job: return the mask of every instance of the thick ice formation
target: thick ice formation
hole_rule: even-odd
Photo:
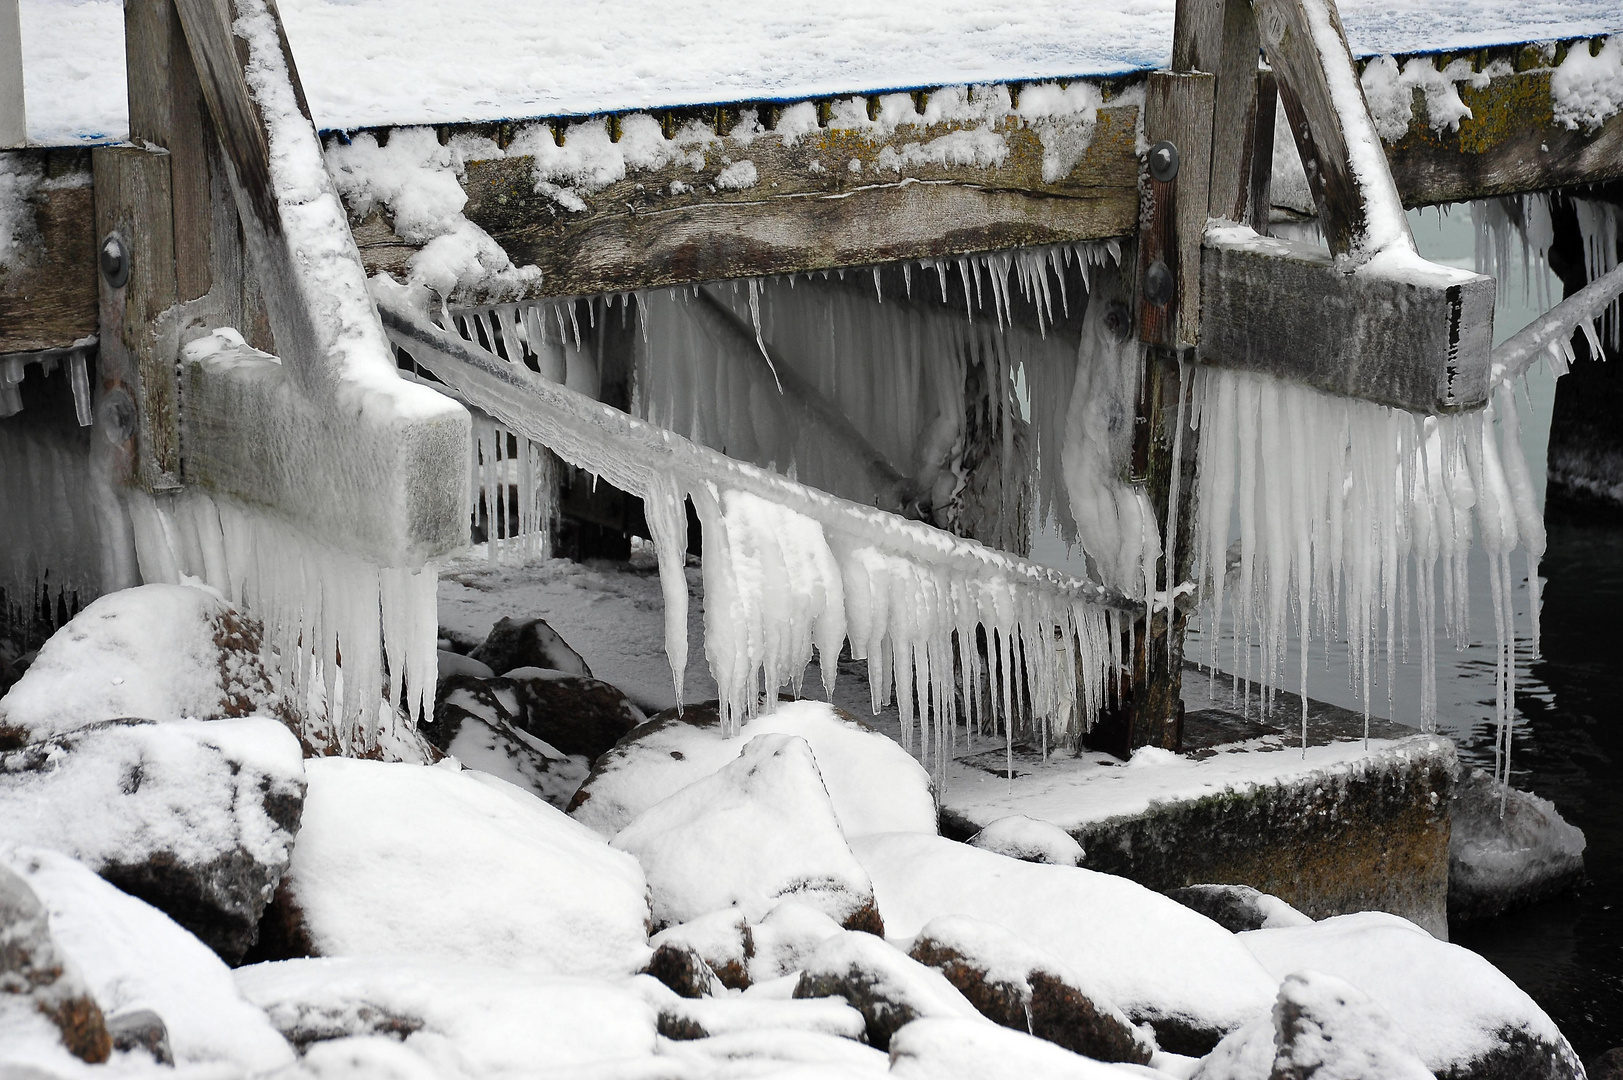
[[[475,409],[473,413],[469,500],[474,524],[483,528],[491,563],[550,557],[558,478],[554,459],[542,446],[511,432]]]
[[[311,742],[347,753],[365,754],[394,737],[402,705],[407,723],[430,715],[437,670],[436,563],[419,568],[382,567],[315,539],[263,509],[194,489],[156,497],[132,489],[125,494],[144,582],[180,583],[187,578],[199,579],[261,616],[272,657],[277,691],[305,720],[305,735]]]

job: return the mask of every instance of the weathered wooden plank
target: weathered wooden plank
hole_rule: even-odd
[[[1494,279],[1439,267],[1429,277],[1375,274],[1366,267],[1353,274],[1342,273],[1324,248],[1258,236],[1248,229],[1212,227],[1202,255],[1204,300],[1199,357],[1204,363],[1282,375],[1325,390],[1420,412],[1472,407],[1487,400],[1494,297]]]
[[[1455,88],[1473,114],[1460,120],[1458,129],[1434,129],[1423,93],[1416,92],[1409,131],[1384,147],[1405,206],[1443,203],[1600,182],[1623,177],[1623,114],[1615,115],[1595,129],[1568,128],[1554,119],[1550,84],[1553,68],[1542,66],[1495,75],[1480,89],[1465,81]],[[1491,52],[1470,58],[1478,67],[1511,57]]]
[[[1266,122],[1268,141],[1265,147],[1257,146],[1258,122],[1258,65],[1261,44],[1249,0],[1228,0],[1223,9],[1223,21],[1219,30],[1222,48],[1213,72],[1217,77],[1214,102],[1209,214],[1240,223],[1247,223],[1252,190],[1254,146],[1271,156],[1272,116]]]
[[[1230,9],[1245,8],[1249,14],[1249,0],[1178,0],[1175,5],[1173,42],[1170,69],[1176,72],[1203,72],[1214,74],[1219,72],[1226,43],[1224,39],[1226,21],[1232,13]]]
[[[1189,348],[1197,343],[1201,305],[1200,282],[1200,244],[1207,217],[1210,180],[1214,76],[1206,73],[1152,72],[1146,86],[1145,139],[1153,145],[1166,141],[1176,148],[1177,166],[1171,180],[1158,179],[1154,160],[1149,162],[1141,212],[1139,313],[1140,337],[1148,343]],[[1162,272],[1158,266],[1170,272],[1172,283],[1170,299],[1151,280]]]
[[[98,331],[98,302],[95,263],[96,239],[89,155],[88,151],[26,151],[39,159],[47,182],[34,195],[32,233],[25,233],[21,259],[10,267],[0,266],[0,353],[31,352],[66,346]]]
[[[124,283],[98,272],[100,322],[98,418],[109,438],[117,434],[114,477],[155,491],[177,486],[180,464],[176,374],[172,355],[161,345],[157,318],[175,301],[175,271],[171,221],[172,204],[168,151],[129,147],[107,147],[93,151],[96,235],[103,250],[113,238],[124,251],[129,269]]]
[[[1271,193],[1274,141],[1278,96],[1276,76],[1271,71],[1259,71],[1256,76],[1256,97],[1253,115],[1255,122],[1251,146],[1250,173],[1250,188],[1247,205],[1247,218],[1242,222],[1260,233],[1266,233],[1272,209]]]

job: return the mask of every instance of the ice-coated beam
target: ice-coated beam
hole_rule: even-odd
[[[1481,405],[1488,398],[1495,284],[1493,278],[1412,258],[1390,265],[1366,265],[1353,274],[1344,273],[1322,247],[1260,236],[1247,227],[1213,223],[1206,231],[1202,259],[1203,297],[1199,355],[1203,362],[1223,367],[1270,373],[1334,393],[1424,413]]]
[[[522,365],[505,362],[435,325],[428,316],[424,291],[396,284],[382,275],[372,278],[372,291],[388,334],[420,364],[512,430],[549,447],[567,461],[595,473],[627,491],[645,492],[657,473],[678,474],[686,485],[710,484],[759,496],[884,550],[936,564],[947,564],[973,577],[997,575],[1074,600],[1131,611],[1142,609],[1142,604],[1106,587],[892,514],[808,488],[772,472],[736,460],[540,377]]]
[[[1493,350],[1492,358],[1496,376],[1507,381],[1519,376],[1548,350],[1553,352],[1584,323],[1598,319],[1623,291],[1623,266],[1619,266],[1595,280],[1536,319]]]

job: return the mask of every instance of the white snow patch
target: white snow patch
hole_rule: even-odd
[[[1573,47],[1551,77],[1552,105],[1555,119],[1572,130],[1582,126],[1590,132],[1623,109],[1623,35],[1613,35],[1607,39],[1598,54],[1592,56],[1583,42]]]
[[[1138,1066],[1102,1063],[1067,1051],[1053,1043],[999,1025],[936,1017],[918,1019],[898,1030],[891,1040],[892,1077],[896,1080],[1031,1080],[1036,1076],[1049,1080],[1124,1080],[1129,1076],[1150,1077],[1160,1074]]]
[[[1493,76],[1511,73],[1512,67],[1501,59],[1479,71],[1473,70],[1472,62],[1461,57],[1439,71],[1430,56],[1415,57],[1406,61],[1400,70],[1393,56],[1380,56],[1371,61],[1365,69],[1360,80],[1377,132],[1384,141],[1392,143],[1406,134],[1412,121],[1413,93],[1417,88],[1424,93],[1430,126],[1433,131],[1458,130],[1461,120],[1472,116],[1471,110],[1463,102],[1458,92],[1458,84],[1467,82],[1477,89],[1485,88]]]
[[[716,186],[728,190],[741,190],[755,186],[758,182],[758,172],[753,162],[748,160],[742,160],[727,166],[717,175]]]
[[[1072,836],[1054,824],[1020,814],[1011,814],[990,822],[969,839],[969,845],[1021,860],[1065,866],[1080,866],[1085,854],[1083,848]]]

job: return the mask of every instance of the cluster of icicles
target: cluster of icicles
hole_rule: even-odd
[[[686,660],[686,502],[691,500],[704,531],[705,647],[729,731],[789,684],[797,690],[815,649],[828,693],[834,689],[837,658],[848,640],[851,658],[866,662],[875,711],[894,699],[906,741],[943,766],[960,729],[1025,724],[1043,742],[1073,739],[1092,723],[1121,669],[1128,615],[1004,572],[995,558],[967,565],[962,553],[978,546],[941,533],[922,543],[918,524],[875,510],[850,532],[713,477],[649,467],[612,438],[551,439],[558,456],[642,498],[660,560],[666,607],[666,644],[680,699]],[[1010,326],[1012,290],[1038,309],[1046,327],[1067,302],[1051,284],[1072,260],[1086,269],[1114,256],[1105,246],[1020,251],[930,264],[944,297],[954,270],[975,307],[986,297],[997,317],[978,329],[963,313],[910,307],[911,268],[903,297],[870,299],[822,313],[835,335],[810,356],[769,353],[762,339],[817,342],[818,335],[773,332],[820,317],[814,304],[796,299],[788,280],[745,283],[746,294],[703,301],[695,289],[637,296],[644,328],[634,408],[669,434],[690,435],[725,452],[873,506],[870,490],[839,492],[839,478],[813,455],[777,455],[747,441],[749,432],[773,426],[769,407],[790,375],[809,381],[903,477],[916,477],[921,458],[910,440],[936,426],[962,432],[964,363],[979,360],[1006,391],[993,396],[1011,409],[1017,377],[1028,387],[1028,408],[1052,408],[1063,419],[1075,366],[1074,348],[1062,347],[1053,361],[1037,362],[1045,335]],[[591,395],[599,375],[579,329],[577,304],[538,302],[444,313],[465,340],[513,364],[521,342],[528,365],[552,382]],[[673,325],[668,315],[696,305],[727,305],[748,330],[749,356]],[[902,370],[894,388],[873,385],[890,367]],[[1062,387],[1040,384],[1049,368],[1065,376]],[[876,300],[890,309],[889,321],[870,315]],[[827,497],[792,483],[807,500]],[[612,297],[590,312],[604,318]],[[1063,423],[1042,424],[1057,439]],[[1048,451],[1058,474],[1058,444]]]
[[[177,583],[196,578],[263,618],[266,647],[275,660],[274,687],[293,713],[305,718],[304,736],[320,751],[367,756],[402,731],[401,724],[431,717],[437,666],[437,564],[414,568],[384,568],[312,538],[267,511],[191,488],[155,496],[131,489],[126,496],[142,581],[149,583]]]

